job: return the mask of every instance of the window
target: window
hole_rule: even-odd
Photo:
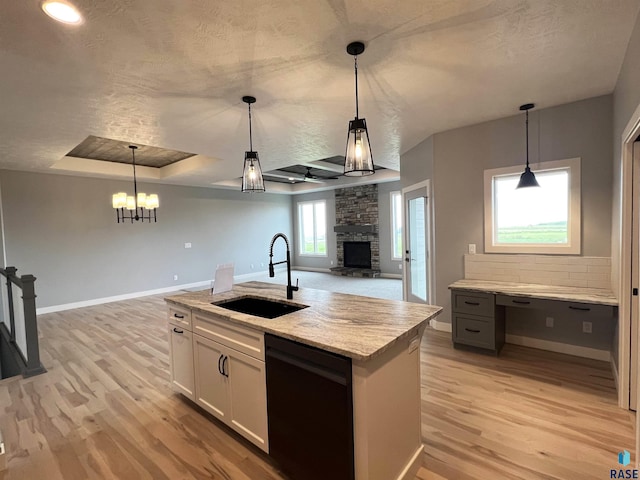
[[[402,246],[403,224],[403,212],[402,197],[401,193],[396,191],[397,192],[391,192],[391,227],[392,249],[392,260],[402,260]]]
[[[531,253],[554,254],[579,254],[581,250],[580,209],[580,158],[540,163],[534,172],[541,188],[516,188],[524,166],[485,170],[485,253]]]
[[[327,256],[326,216],[326,205],[324,200],[320,201],[298,203],[299,237],[300,255],[306,255]]]

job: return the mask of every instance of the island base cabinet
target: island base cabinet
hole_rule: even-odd
[[[170,350],[170,381],[173,390],[182,394],[191,400],[195,400],[194,387],[194,373],[193,358],[192,333],[182,326],[169,323],[168,327]]]
[[[195,377],[196,403],[263,450],[268,453],[267,418],[265,366],[264,362],[244,354],[219,343],[196,334],[194,338]]]
[[[224,359],[224,353],[225,347],[218,343],[195,334],[193,345],[194,343],[195,377],[196,389],[195,402],[212,415],[228,424],[229,411],[227,385],[227,380],[223,373],[222,366]]]
[[[421,438],[420,348],[420,343],[424,330],[424,326],[415,337],[398,341],[393,347],[374,359],[366,362],[353,361],[353,388],[355,455],[355,480],[413,480],[418,470],[424,449]]]

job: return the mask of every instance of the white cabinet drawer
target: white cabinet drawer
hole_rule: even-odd
[[[189,331],[192,331],[192,317],[191,310],[187,308],[181,307],[175,305],[169,304],[168,307],[168,319],[169,323],[180,326]]]
[[[214,314],[193,313],[193,331],[198,334],[227,346],[252,357],[264,361],[264,334],[259,331],[233,323],[227,319],[220,319]]]

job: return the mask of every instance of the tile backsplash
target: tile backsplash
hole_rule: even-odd
[[[562,256],[538,255],[517,255],[477,254],[464,256],[465,279],[501,281],[566,286],[586,287],[611,290],[611,257]]]

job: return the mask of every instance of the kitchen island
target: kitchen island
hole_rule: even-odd
[[[348,359],[352,369],[347,383],[352,406],[351,432],[353,441],[352,474],[349,478],[376,480],[412,479],[418,469],[422,450],[420,404],[420,341],[427,322],[441,311],[440,307],[301,288],[291,300],[287,300],[283,286],[259,282],[235,284],[232,291],[211,295],[208,290],[167,297],[171,346],[171,372],[173,389],[182,393],[266,452],[270,451],[269,440],[266,373],[269,369],[269,354],[265,355],[265,333]],[[304,308],[276,318],[264,318],[223,308],[224,303],[242,298],[261,298]]]

